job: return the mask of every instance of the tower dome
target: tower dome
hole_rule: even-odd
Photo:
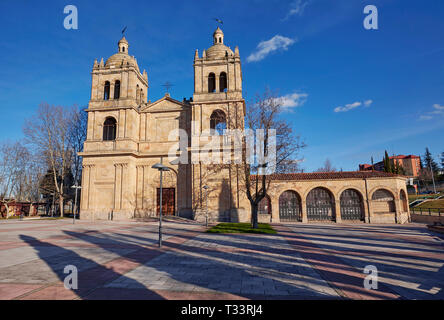
[[[214,31],[213,36],[213,46],[212,46],[206,50],[206,57],[210,59],[224,58],[224,57],[233,55],[234,54],[232,50],[228,47],[224,45],[224,34],[222,30],[219,27]]]
[[[124,36],[119,40],[118,45],[118,52],[123,53],[128,53],[128,50],[129,44],[125,37]]]
[[[129,44],[125,37],[123,37],[119,40],[118,45],[118,52],[110,57],[108,59],[105,64],[105,67],[112,68],[117,68],[128,67],[130,66],[135,67],[140,73],[139,68],[136,60],[132,55],[131,57],[128,53]]]
[[[217,44],[219,43],[223,44],[224,33],[223,32],[218,26],[217,28],[213,34],[213,44]]]

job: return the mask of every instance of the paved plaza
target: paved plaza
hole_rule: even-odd
[[[0,299],[444,299],[444,240],[428,231],[422,224],[395,225],[341,224],[276,224],[277,235],[223,234],[207,234],[203,226],[193,222],[177,221],[164,223],[164,244],[161,249],[157,247],[158,229],[157,222],[78,221],[73,225],[70,219],[56,220],[10,221],[0,222]],[[78,290],[69,290],[64,288],[64,267],[74,265],[78,271]],[[374,265],[378,271],[378,289],[366,290],[363,284],[365,276],[364,267]]]

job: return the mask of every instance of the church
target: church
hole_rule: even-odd
[[[105,61],[94,61],[92,72],[91,97],[87,110],[88,114],[87,137],[81,154],[83,161],[80,219],[103,219],[124,220],[154,217],[159,214],[160,194],[160,172],[151,166],[159,162],[170,170],[163,172],[162,189],[162,213],[202,221],[208,216],[210,221],[248,222],[251,218],[250,205],[243,188],[239,170],[234,167],[228,167],[215,173],[211,171],[212,164],[171,161],[171,150],[179,155],[180,132],[185,133],[191,142],[193,138],[212,134],[220,124],[236,123],[236,127],[243,129],[246,108],[242,93],[242,78],[241,59],[238,46],[233,50],[225,45],[224,32],[219,27],[213,32],[212,46],[200,53],[196,50],[194,58],[194,92],[192,98],[180,101],[172,98],[168,93],[158,101],[150,102],[148,94],[149,83],[147,71],[141,72],[135,57],[129,54],[129,42],[123,37],[118,43],[117,52]],[[259,222],[321,222],[404,223],[410,220],[405,177],[382,172],[362,171],[348,172],[275,174],[269,176],[272,186],[259,206]],[[204,145],[199,143],[186,150],[191,154]]]

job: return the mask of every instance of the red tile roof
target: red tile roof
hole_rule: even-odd
[[[403,177],[403,176],[395,174],[385,172],[375,171],[352,171],[350,172],[324,172],[302,173],[280,174],[274,174],[266,177],[269,179],[270,178],[273,180],[318,180],[341,179],[354,179],[375,178],[398,177]],[[251,176],[252,181],[256,179],[256,176]]]
[[[413,155],[407,155],[409,156],[402,155],[399,155],[395,156],[388,157],[391,159],[401,159],[416,158],[420,158],[419,156]]]

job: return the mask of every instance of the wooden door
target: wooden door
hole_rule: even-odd
[[[162,188],[162,215],[174,215],[175,213],[175,188]],[[157,188],[157,215],[159,215],[160,209],[160,188]]]

